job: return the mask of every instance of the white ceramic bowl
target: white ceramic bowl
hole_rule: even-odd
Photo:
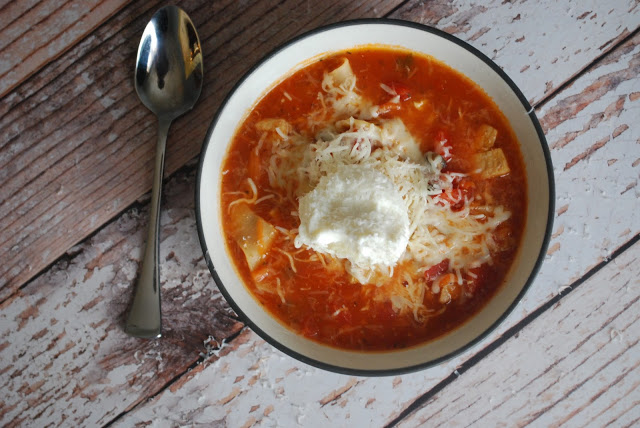
[[[356,20],[320,28],[290,41],[266,57],[243,77],[224,101],[212,123],[203,145],[197,179],[196,210],[199,236],[206,260],[217,285],[233,309],[244,318],[250,327],[272,345],[291,356],[312,365],[337,372],[361,375],[392,375],[425,368],[439,363],[467,349],[491,332],[513,309],[531,284],[545,254],[551,232],[554,204],[553,170],[545,138],[531,106],[510,78],[491,60],[470,45],[442,31],[409,22],[386,20]],[[482,310],[464,324],[450,333],[423,345],[403,350],[386,352],[360,352],[341,350],[319,344],[294,333],[271,316],[252,296],[242,283],[227,252],[221,224],[220,191],[221,166],[227,149],[235,132],[248,111],[270,89],[293,71],[307,65],[311,59],[328,52],[339,51],[366,44],[378,44],[405,48],[430,55],[459,71],[481,86],[493,99],[508,119],[519,141],[526,166],[529,199],[526,224],[520,249],[504,284]]]

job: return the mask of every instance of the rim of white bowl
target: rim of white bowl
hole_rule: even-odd
[[[217,111],[206,134],[200,155],[196,180],[195,199],[195,207],[197,230],[206,263],[219,290],[236,314],[255,332],[268,343],[289,356],[309,365],[332,372],[358,376],[387,376],[404,374],[426,369],[440,364],[463,353],[484,339],[500,325],[511,313],[529,289],[539,271],[546,253],[552,232],[555,204],[555,182],[551,157],[544,133],[533,109],[518,87],[500,67],[483,53],[468,43],[446,32],[423,24],[388,18],[371,18],[350,20],[319,27],[304,33],[283,43],[267,54],[249,69],[238,81],[225,97]],[[359,369],[331,364],[308,357],[286,346],[261,329],[236,303],[219,277],[212,262],[203,231],[200,196],[203,165],[213,132],[225,107],[238,88],[261,66],[277,54],[299,41],[337,28],[370,24],[411,27],[441,37],[461,47],[488,65],[510,88],[519,100],[527,113],[537,134],[546,165],[549,199],[549,205],[545,232],[537,258],[520,292],[502,314],[488,327],[481,333],[460,347],[440,357],[409,366],[387,369]],[[266,92],[272,88],[265,88]]]

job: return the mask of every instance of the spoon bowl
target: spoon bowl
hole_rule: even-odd
[[[159,219],[164,161],[167,133],[172,121],[192,108],[200,96],[203,80],[203,66],[200,42],[195,28],[189,16],[181,9],[175,6],[168,6],[157,10],[144,30],[138,49],[135,72],[135,89],[143,104],[158,117],[158,135],[147,240],[141,269],[132,305],[124,330],[132,336],[146,338],[156,338],[161,336],[161,312],[158,256],[159,252]]]
[[[183,10],[175,6],[167,6],[157,11],[144,30],[137,55],[135,78],[136,91],[143,104],[157,116],[174,119],[192,108],[201,93],[203,77],[203,69],[201,49],[199,39],[193,23]]]

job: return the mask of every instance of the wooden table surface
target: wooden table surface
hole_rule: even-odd
[[[132,84],[136,48],[147,19],[166,2],[110,0],[0,0],[0,392],[0,425],[7,426],[306,426],[558,426],[631,426],[640,424],[640,85],[640,5],[638,0],[436,1],[295,1],[186,0],[178,3],[190,14],[200,33],[205,61],[205,81],[202,95],[194,111],[174,122],[169,135],[161,233],[161,270],[165,336],[156,342],[125,336],[123,324],[140,261],[147,221],[156,131],[154,116],[138,101]],[[557,196],[553,235],[543,267],[528,294],[500,327],[474,348],[435,368],[396,377],[366,378],[332,374],[295,361],[263,341],[236,317],[218,291],[204,262],[195,227],[194,186],[197,160],[203,138],[220,102],[240,76],[267,52],[296,35],[321,25],[361,17],[389,17],[432,25],[471,43],[501,66],[519,86],[534,107],[546,134],[554,165]]]

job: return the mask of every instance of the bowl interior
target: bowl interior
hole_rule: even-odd
[[[207,261],[216,281],[235,310],[248,319],[252,328],[275,346],[289,354],[310,364],[340,372],[366,374],[384,374],[399,373],[425,367],[447,359],[481,339],[510,312],[531,282],[544,254],[549,235],[553,200],[553,180],[546,142],[533,113],[529,112],[529,105],[516,87],[497,66],[473,48],[447,34],[426,27],[405,23],[382,21],[357,21],[318,30],[294,40],[265,59],[238,84],[221,108],[208,133],[202,151],[196,200],[200,236]],[[526,225],[520,250],[504,285],[482,310],[469,321],[445,336],[417,347],[393,352],[359,352],[340,350],[316,343],[297,335],[281,324],[262,308],[243,285],[227,253],[221,227],[220,190],[221,166],[228,146],[248,110],[258,102],[262,95],[289,74],[323,54],[369,44],[376,44],[403,48],[433,56],[475,81],[496,103],[509,121],[518,139],[525,160],[529,199]]]

